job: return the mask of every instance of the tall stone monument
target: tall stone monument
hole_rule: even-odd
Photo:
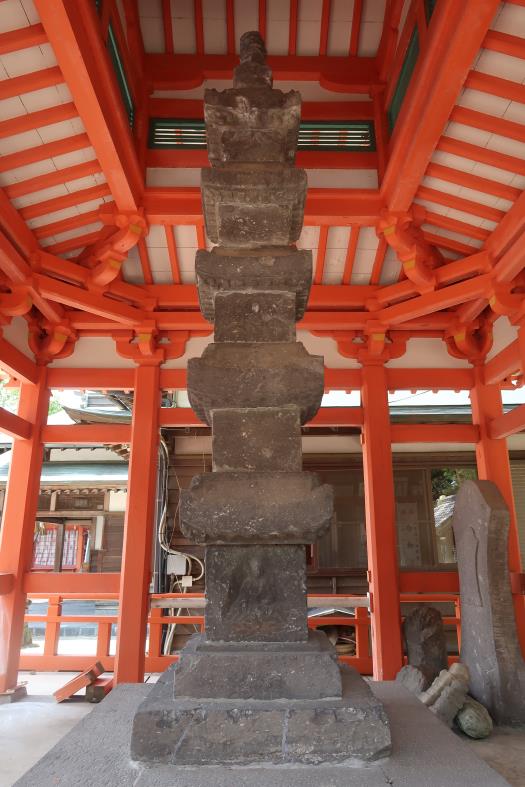
[[[390,749],[390,730],[382,706],[355,670],[339,668],[334,649],[323,633],[307,631],[305,546],[326,531],[333,516],[333,492],[314,473],[302,472],[301,427],[319,408],[324,388],[322,357],[310,355],[296,338],[295,322],[304,315],[312,277],[311,253],[295,249],[301,231],[307,184],[305,171],[294,168],[300,117],[300,94],[272,89],[272,77],[261,35],[251,32],[241,37],[240,65],[235,69],[233,90],[205,92],[205,119],[211,168],[202,171],[202,195],[207,233],[216,248],[197,252],[196,273],[202,314],[215,325],[214,343],[188,365],[188,392],[193,409],[212,429],[213,472],[196,476],[181,502],[181,529],[188,538],[205,546],[206,589],[205,634],[194,636],[181,653],[178,665],[167,670],[138,711],[133,726],[132,751],[133,759],[189,764],[272,762],[313,763],[357,758],[369,760],[387,755]]]
[[[510,584],[508,565],[508,545],[509,513],[507,505],[495,484],[489,481],[467,481],[461,487],[456,499],[453,523],[456,546],[461,598],[461,661],[468,667],[470,674],[470,694],[487,708],[496,724],[525,724],[525,663],[522,657],[518,640]]]

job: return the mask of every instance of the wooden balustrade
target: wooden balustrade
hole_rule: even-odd
[[[114,656],[110,654],[111,634],[113,625],[117,624],[118,615],[63,615],[63,601],[74,600],[118,600],[118,593],[87,594],[83,593],[55,594],[36,593],[29,594],[29,598],[49,599],[46,615],[26,614],[25,622],[45,622],[44,653],[33,653],[27,649],[21,656],[19,669],[46,671],[78,671],[86,668],[94,659],[93,653],[70,655],[58,653],[61,625],[67,623],[90,623],[97,626],[96,659],[102,662],[107,672],[114,669]],[[309,597],[310,602],[315,601],[316,605],[354,608],[354,617],[339,614],[312,617],[308,618],[308,626],[313,629],[332,625],[354,628],[356,647],[355,655],[339,655],[339,661],[354,667],[362,674],[372,674],[372,659],[370,647],[370,617],[367,597],[332,594],[321,597],[317,594]],[[184,615],[164,614],[164,610],[177,607],[184,609],[183,601],[204,607],[204,594],[154,594],[149,597],[151,606],[148,618],[149,633],[146,656],[146,671],[151,672],[161,672],[179,658],[176,653],[168,656],[162,653],[162,627],[172,624],[188,624],[198,626],[202,631],[204,624],[203,613]],[[444,625],[455,627],[459,645],[461,640],[459,595],[452,593],[405,593],[400,596],[401,603],[454,603],[455,616],[443,616]],[[455,661],[458,657],[451,656],[449,661]]]

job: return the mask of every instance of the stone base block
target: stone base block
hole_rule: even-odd
[[[244,409],[238,408],[214,410],[212,414],[212,443],[213,471],[265,471],[300,472],[302,468],[302,449],[300,415],[296,406],[277,408],[273,407]]]
[[[223,169],[211,168],[202,170],[201,178],[203,210],[207,234],[211,242],[242,248],[289,245],[297,241],[302,230],[304,209],[307,187],[305,170],[273,164],[274,169],[266,168],[253,173],[249,164],[247,169]]]
[[[261,762],[278,764],[293,763],[315,764],[346,761],[351,758],[362,761],[372,761],[388,755],[391,749],[390,726],[382,704],[355,670],[345,667],[341,669],[343,692],[341,699],[256,701],[173,698],[171,686],[160,680],[139,708],[134,718],[130,753],[134,760],[181,765],[211,765],[218,764],[241,765]]]
[[[212,251],[198,250],[196,254],[195,267],[199,298],[200,308],[205,318],[212,323],[215,319],[214,297],[220,292],[241,291],[274,291],[295,293],[296,301],[296,320],[302,319],[306,307],[312,279],[312,251],[284,248],[278,255],[275,249],[261,250],[255,255],[235,255],[230,251],[217,246]]]
[[[169,668],[163,675],[166,682],[174,685],[173,694],[177,697],[273,700],[278,699],[313,699],[340,698],[342,690],[340,672],[335,650],[323,632],[311,631],[307,643],[227,643],[207,641],[203,635],[194,635],[181,652],[178,663]]]
[[[211,411],[216,409],[297,406],[300,411],[302,424],[312,419],[320,406],[324,390],[324,365],[323,356],[311,356],[300,342],[263,344],[251,343],[229,343],[209,343],[200,358],[191,358],[188,362],[188,393],[191,405],[198,417],[207,423],[211,424]]]
[[[305,547],[301,545],[257,545],[207,546],[205,552],[206,582],[205,630],[208,640],[223,642],[306,642],[308,638],[306,596],[306,564]]]
[[[314,543],[328,529],[333,517],[333,487],[321,483],[318,474],[306,472],[236,471],[204,474],[193,477],[190,488],[181,493],[180,526],[185,537],[198,544],[299,544]]]

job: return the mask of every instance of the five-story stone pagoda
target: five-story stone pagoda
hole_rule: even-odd
[[[233,90],[205,92],[205,116],[211,169],[202,170],[203,206],[208,236],[218,246],[197,253],[196,268],[201,310],[215,326],[215,342],[188,365],[188,391],[193,409],[212,429],[213,472],[195,477],[181,504],[181,529],[195,543],[205,544],[206,588],[205,635],[195,635],[181,653],[179,663],[165,672],[135,716],[132,741],[133,759],[179,764],[312,763],[382,757],[390,751],[390,730],[382,706],[356,671],[338,666],[334,650],[323,633],[307,631],[305,544],[313,542],[328,528],[333,515],[333,493],[314,473],[302,472],[301,425],[317,412],[323,393],[323,357],[309,355],[296,338],[295,323],[304,313],[312,276],[311,253],[294,248],[301,230],[307,185],[305,171],[293,168],[300,120],[300,94],[274,90],[262,38],[254,31],[241,36],[241,63],[235,70]]]

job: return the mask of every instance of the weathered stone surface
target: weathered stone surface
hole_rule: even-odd
[[[306,641],[308,637],[306,608],[305,547],[289,545],[283,546],[257,545],[253,546],[208,546],[205,551],[206,583],[205,631],[208,640],[266,642]]]
[[[340,672],[334,648],[322,632],[311,631],[306,643],[222,643],[206,641],[202,635],[195,635],[180,653],[179,662],[170,669],[176,697],[247,699],[271,700],[276,699],[309,699],[340,698],[342,689]]]
[[[418,667],[410,665],[404,665],[399,671],[396,676],[395,680],[405,686],[405,688],[414,694],[418,695],[427,690],[430,685],[430,681],[426,674],[421,671]]]
[[[493,729],[493,723],[489,713],[485,707],[471,697],[467,696],[464,704],[456,716],[455,721],[460,730],[470,737],[476,739],[482,739],[488,737],[491,733]]]
[[[272,73],[266,62],[266,49],[263,41],[258,31],[249,31],[242,35],[240,41],[240,65],[234,69],[233,82],[234,88],[253,87],[271,87],[273,83]]]
[[[462,663],[454,663],[449,670],[442,670],[427,691],[420,695],[419,699],[439,718],[450,728],[455,717],[464,704],[468,691],[469,671]]]
[[[258,344],[254,343],[225,343],[208,345],[200,358],[193,358],[188,361],[188,392],[191,405],[200,419],[211,425],[211,411],[217,409],[240,408],[277,407],[295,404],[300,410],[302,423],[312,419],[320,406],[324,390],[324,365],[322,356],[310,356],[300,342],[290,343]]]
[[[453,525],[456,545],[461,597],[461,660],[468,666],[470,673],[470,694],[485,706],[497,724],[525,724],[525,664],[522,658],[517,636],[508,567],[508,541],[509,513],[505,502],[495,484],[489,481],[466,481],[461,487],[456,499]]]
[[[403,631],[407,650],[408,664],[417,667],[427,676],[429,683],[444,669],[448,667],[446,641],[441,613],[433,607],[422,605],[412,610],[406,617],[403,624]]]
[[[198,544],[273,543],[303,544],[315,542],[328,528],[333,518],[333,490],[331,486],[322,484],[317,474],[307,472],[233,471],[227,472],[202,474],[194,477],[189,488],[181,492],[180,521],[181,530],[186,537]]]
[[[214,471],[232,471],[236,470],[257,471],[274,471],[301,472],[302,464],[301,428],[298,407],[292,406],[279,408],[272,407],[245,409],[220,409],[212,411],[212,451]]]
[[[241,248],[254,248],[271,245],[288,245],[296,242],[301,232],[307,186],[306,174],[304,170],[276,165],[271,170],[268,165],[256,173],[250,170],[209,168],[202,170],[201,182],[203,209],[208,237],[213,242]]]
[[[214,336],[215,342],[295,342],[296,337],[295,324],[295,297],[294,293],[278,292],[226,292],[218,293],[215,298],[215,327]]]
[[[204,113],[207,130],[207,146],[209,161],[216,166],[226,163],[245,162],[274,162],[293,165],[295,157],[300,120],[301,97],[297,91],[285,92],[254,87],[242,89],[229,89],[221,92],[214,90],[206,90],[204,100]]]
[[[195,266],[200,308],[205,318],[211,322],[215,321],[215,308],[214,304],[216,293],[224,291],[252,291],[256,290],[290,292],[295,294],[296,302],[295,320],[302,319],[306,307],[312,279],[312,251],[285,249],[263,250],[255,256],[248,256],[246,252],[239,256],[222,247],[216,247],[210,252],[203,250],[197,251]]]
[[[254,762],[299,763],[337,762],[352,758],[369,762],[387,755],[391,747],[389,723],[381,704],[355,670],[342,668],[343,694],[342,699],[253,701],[184,699],[166,693],[165,685],[156,684],[135,714],[132,736],[132,758],[136,760],[162,762],[178,765],[226,763],[237,766]]]

